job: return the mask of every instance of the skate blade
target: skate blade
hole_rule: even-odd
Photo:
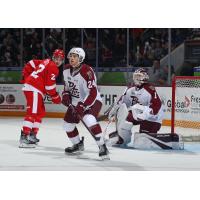
[[[19,148],[35,148],[37,146],[34,144],[25,144],[23,143],[19,145]]]
[[[68,153],[70,152],[65,152],[66,155],[73,156],[79,156],[83,154],[83,151],[76,151],[78,152]]]

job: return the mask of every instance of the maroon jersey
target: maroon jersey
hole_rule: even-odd
[[[101,101],[100,93],[99,92],[97,88],[96,77],[94,72],[90,66],[85,64],[82,64],[80,68],[75,70],[74,70],[72,66],[68,64],[64,68],[63,74],[65,83],[65,90],[69,92],[71,97],[72,97],[72,103],[75,107],[76,106],[78,102],[83,102],[85,107],[91,107],[95,102],[97,100]]]

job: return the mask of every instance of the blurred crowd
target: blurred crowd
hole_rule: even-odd
[[[168,53],[168,29],[160,28],[135,28],[131,29],[113,28],[98,28],[100,29],[90,28],[83,29],[77,28],[71,28],[67,29],[59,28],[50,28],[46,29],[38,28],[25,28],[21,29],[12,28],[8,29],[3,27],[0,31],[0,67],[19,67],[15,69],[20,70],[26,62],[32,59],[42,59],[51,57],[54,50],[58,48],[65,49],[66,54],[72,47],[77,46],[83,47],[86,52],[86,57],[85,62],[94,67],[97,65],[102,68],[125,67],[138,67],[146,67],[150,76],[150,82],[155,83],[158,85],[168,85],[170,76],[172,77],[176,74],[173,66],[170,67],[171,74],[168,78],[168,66],[162,66],[161,68],[160,62]],[[171,28],[171,49],[172,51],[186,40],[200,40],[200,29],[196,28],[189,28],[185,29],[177,28]],[[193,73],[192,71],[194,66],[189,63],[184,63],[182,69],[179,73],[181,75],[189,75]],[[58,78],[58,82],[62,82],[62,74],[61,71]],[[127,48],[129,55],[129,59],[127,64]],[[98,42],[96,39],[98,34]],[[97,55],[99,59],[95,59]],[[2,68],[3,71],[6,68]]]
[[[65,33],[60,28],[44,29],[29,28],[25,29],[0,29],[0,66],[19,66],[25,62],[33,58],[41,59],[42,58],[51,57],[52,52],[57,48],[63,48],[64,45],[67,52],[72,46],[83,46],[86,52],[86,61],[94,67],[96,63],[96,29],[72,29],[65,29]],[[152,66],[154,61],[163,58],[168,52],[168,29],[155,29],[136,28],[132,29],[129,29],[129,66],[142,66],[147,67]],[[98,29],[98,47],[99,45],[98,54],[98,63],[99,67],[120,67],[127,66],[127,29],[114,28]],[[172,50],[182,43],[184,40],[189,39],[193,36],[199,36],[199,29],[171,29],[172,33]],[[23,46],[23,58],[21,61],[21,43]],[[21,31],[23,31],[23,41],[21,41]]]
[[[0,66],[19,66],[21,57],[20,56],[20,30],[18,29],[0,29]]]

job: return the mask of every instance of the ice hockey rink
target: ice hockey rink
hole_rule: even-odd
[[[40,141],[39,145],[35,148],[27,149],[18,148],[19,142],[20,131],[23,119],[22,118],[0,117],[0,170],[2,171],[6,170],[7,171],[11,170],[16,171],[39,171],[43,170],[48,171],[74,171],[78,170],[83,171],[126,171],[124,170],[133,171],[160,171],[164,170],[171,171],[195,171],[200,169],[200,143],[185,143],[185,150],[147,150],[125,149],[113,147],[109,147],[110,155],[110,160],[101,161],[98,155],[98,148],[95,142],[84,126],[80,123],[78,127],[81,136],[85,136],[85,150],[83,154],[78,156],[69,156],[64,153],[64,149],[71,144],[62,128],[63,122],[61,118],[45,118],[41,127],[38,137]],[[169,132],[169,127],[162,127],[161,132]],[[106,127],[107,122],[100,122],[103,129]],[[114,124],[110,125],[108,131],[114,130]]]

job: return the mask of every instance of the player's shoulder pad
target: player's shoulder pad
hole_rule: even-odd
[[[70,64],[66,64],[65,66],[64,64],[63,70],[66,70],[71,68],[71,65]]]
[[[81,68],[80,73],[86,80],[93,80],[94,78],[94,72],[91,66],[87,65],[88,64],[83,64]]]

